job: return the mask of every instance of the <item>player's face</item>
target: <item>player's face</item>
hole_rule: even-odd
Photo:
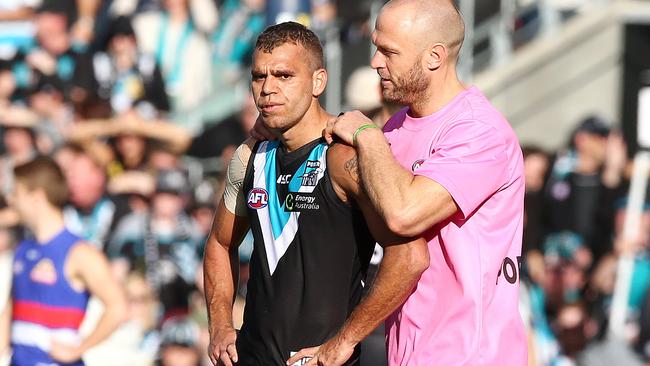
[[[284,132],[297,124],[305,115],[313,103],[315,83],[314,78],[315,72],[305,49],[301,46],[288,43],[275,48],[270,54],[256,49],[253,56],[252,75],[252,90],[256,106],[265,125],[270,128]]]
[[[34,192],[30,192],[30,191],[21,181],[16,181],[12,194],[9,198],[9,203],[12,208],[17,212],[20,218],[23,223],[25,222],[25,218],[28,218],[30,214],[33,210],[36,202],[34,198]]]
[[[394,20],[383,14],[378,18],[376,30],[372,33],[372,41],[377,46],[377,50],[371,61],[371,66],[376,69],[381,79],[382,93],[385,100],[391,102],[404,105],[414,104],[429,86],[430,79],[422,64],[422,53],[413,42],[399,24],[393,24]]]

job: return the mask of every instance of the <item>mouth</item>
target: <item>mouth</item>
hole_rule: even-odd
[[[390,85],[392,85],[392,81],[390,79],[386,79],[382,78],[381,81],[381,83],[382,87],[386,87]]]
[[[260,105],[260,111],[263,113],[267,113],[265,114],[271,113],[279,109],[282,105],[283,104],[269,103],[268,104],[264,104]]]

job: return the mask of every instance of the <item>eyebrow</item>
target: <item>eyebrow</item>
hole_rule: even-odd
[[[375,45],[379,51],[380,50],[383,53],[392,53],[396,54],[400,52],[395,49],[387,46],[381,45]]]
[[[258,77],[265,76],[270,73],[271,75],[276,76],[295,76],[296,72],[288,68],[276,68],[278,69],[269,70],[271,71],[267,73],[266,71],[258,70],[251,70],[251,75],[254,77]]]
[[[378,50],[383,51],[381,52],[386,51],[392,53],[398,53],[400,52],[396,48],[391,46],[391,45],[380,42],[377,42],[377,41],[379,37],[375,36],[372,42],[376,47]]]

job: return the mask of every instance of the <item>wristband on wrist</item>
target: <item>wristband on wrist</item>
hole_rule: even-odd
[[[358,135],[363,131],[367,129],[378,128],[374,123],[368,123],[370,124],[365,124],[356,129],[353,135],[352,142],[353,145],[356,145],[356,140]]]

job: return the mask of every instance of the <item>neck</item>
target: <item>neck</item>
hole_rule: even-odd
[[[38,242],[43,244],[49,241],[62,230],[64,229],[64,224],[63,215],[60,209],[52,207],[47,207],[39,210],[39,218],[33,222],[33,224],[28,226],[34,234]]]
[[[289,129],[280,134],[280,140],[287,149],[289,151],[293,151],[322,136],[322,130],[326,127],[328,119],[333,117],[329,114],[320,106],[320,105],[316,99],[308,111],[299,122]]]
[[[440,69],[438,74],[432,76],[433,79],[426,92],[427,96],[423,98],[416,98],[419,100],[409,105],[409,115],[416,118],[428,116],[437,112],[443,108],[459,94],[465,90],[466,88],[457,77],[455,68],[444,70]]]

